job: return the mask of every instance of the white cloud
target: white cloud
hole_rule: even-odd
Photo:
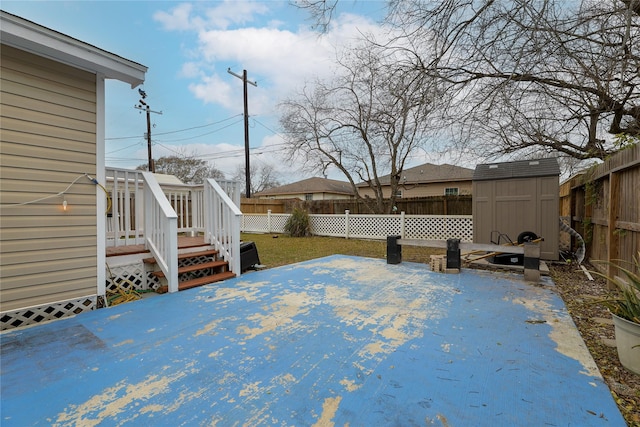
[[[341,14],[335,17],[328,32],[321,35],[305,26],[289,20],[292,9],[286,2],[250,2],[226,1],[209,8],[211,3],[182,4],[168,11],[155,13],[154,18],[168,31],[180,31],[187,36],[182,38],[184,61],[179,74],[181,78],[189,79],[188,88],[195,98],[206,104],[222,107],[234,115],[243,113],[242,82],[227,73],[227,68],[240,75],[245,68],[250,80],[257,81],[257,87],[249,86],[249,103],[250,115],[261,123],[252,122],[251,139],[252,158],[259,163],[269,163],[275,165],[285,182],[301,179],[301,174],[283,160],[282,136],[270,133],[266,136],[264,126],[277,129],[277,103],[299,90],[308,82],[318,78],[329,78],[335,74],[335,60],[341,49],[360,40],[363,34],[373,34],[378,38],[385,37],[382,28],[369,18],[352,14]],[[214,138],[210,144],[182,144],[173,148],[198,153],[198,157],[207,159],[230,178],[244,162],[243,140],[241,132],[232,144],[223,144]],[[159,156],[167,154],[159,147],[153,151]],[[334,176],[336,171],[327,171]]]
[[[217,28],[225,29],[234,24],[245,24],[254,20],[254,15],[266,14],[269,10],[265,3],[257,2],[251,2],[232,0],[226,0],[219,5],[206,11],[207,21],[212,27]]]
[[[206,103],[211,103],[220,105],[236,113],[241,112],[242,106],[238,108],[238,101],[237,90],[232,88],[228,80],[222,80],[218,73],[210,76],[203,76],[198,83],[189,84],[189,89],[197,98],[202,100]]]
[[[232,0],[226,0],[222,2],[217,2],[215,7],[209,8],[202,10],[202,7],[195,7],[190,3],[182,3],[168,11],[159,11],[155,13],[153,17],[156,21],[160,22],[165,30],[172,31],[188,31],[201,30],[207,28],[226,29],[230,26],[235,24],[243,25],[253,21],[257,15],[265,14],[269,12],[267,5],[262,2],[255,2]],[[196,2],[196,6],[201,6]]]
[[[170,31],[187,31],[202,27],[202,21],[196,18],[195,20],[191,18],[191,13],[193,8],[191,4],[183,3],[173,8],[170,12],[160,11],[156,12],[153,16],[154,19],[162,24],[164,29]]]
[[[181,68],[179,75],[182,77],[189,78],[196,78],[201,75],[200,69],[198,64],[194,62],[186,62]]]
[[[248,79],[258,81],[258,88],[250,87],[250,106],[253,114],[263,115],[273,113],[277,102],[316,77],[325,78],[334,74],[336,51],[360,38],[364,34],[372,33],[378,36],[382,34],[380,27],[368,18],[352,14],[341,14],[335,18],[328,33],[323,36],[302,26],[294,30],[283,29],[283,20],[266,20],[260,26],[256,22],[256,17],[267,15],[269,3],[261,3],[226,1],[216,7],[200,11],[184,3],[168,12],[157,13],[155,17],[168,30],[184,30],[188,29],[198,36],[195,45],[188,47],[191,60],[182,67],[182,75],[197,79],[189,87],[196,98],[208,103],[220,105],[234,112],[240,112],[243,104],[237,100],[241,86],[226,71],[230,66],[236,74],[248,69]],[[198,12],[204,17],[197,17]]]

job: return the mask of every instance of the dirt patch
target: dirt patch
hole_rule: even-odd
[[[609,312],[600,304],[595,302],[607,296],[607,282],[603,279],[595,276],[593,281],[589,281],[584,273],[575,265],[560,263],[550,264],[550,274],[556,285],[559,293],[563,299],[571,316],[606,382],[611,390],[613,396],[629,426],[640,427],[640,376],[628,371],[620,364],[615,346],[615,338],[614,329]],[[586,264],[586,269],[593,270],[590,265]]]

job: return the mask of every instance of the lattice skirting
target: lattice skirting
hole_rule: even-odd
[[[1,325],[0,331],[39,323],[57,319],[104,307],[104,298],[93,295],[77,299],[52,303],[36,307],[32,307],[0,313]],[[130,264],[114,266],[110,266],[106,271],[106,293],[155,290],[162,284],[160,280],[152,274],[152,270],[140,260]],[[187,266],[207,260],[206,257],[192,259],[188,258],[180,261],[179,266]],[[184,280],[200,277],[208,273],[204,271],[198,271],[188,275],[184,275],[179,279]]]
[[[108,293],[138,291],[156,290],[163,284],[160,278],[153,275],[153,269],[141,261],[129,264],[116,266],[111,266],[107,271],[107,276],[106,289]],[[187,258],[179,260],[178,267],[182,267],[189,266],[210,260],[210,257]],[[183,281],[201,277],[209,273],[205,270],[199,270],[186,274],[182,274],[179,279]]]
[[[137,291],[156,290],[160,285],[159,280],[151,274],[151,270],[147,271],[144,264],[141,260],[131,264],[115,266],[112,266],[107,269],[106,276],[107,277],[106,286],[107,293],[113,293],[121,291],[127,292],[132,291]]]
[[[19,310],[0,313],[1,326],[1,330],[5,330],[39,323],[71,316],[96,309],[97,303],[97,295],[93,295],[75,299],[58,302],[36,307],[23,308]]]
[[[186,267],[203,263],[211,260],[211,256],[199,256],[201,257],[186,258],[178,260],[178,267]],[[203,270],[198,270],[188,273],[184,273],[179,276],[179,281],[181,282],[198,278],[203,277],[209,275],[209,269],[205,269]]]

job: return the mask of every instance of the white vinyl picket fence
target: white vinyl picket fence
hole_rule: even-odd
[[[312,235],[323,236],[385,240],[388,235],[397,235],[407,239],[424,239],[445,240],[451,238],[457,238],[462,241],[473,242],[473,224],[471,215],[452,215],[448,216],[430,215],[405,215],[404,213],[389,215],[377,215],[351,214],[347,210],[344,214],[310,214],[311,227]],[[289,214],[274,214],[269,211],[267,214],[243,214],[240,230],[247,233],[283,233]]]

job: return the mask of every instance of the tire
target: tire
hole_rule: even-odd
[[[521,233],[520,233],[517,238],[517,242],[518,244],[522,244],[526,242],[530,242],[539,238],[538,237],[534,232],[529,231],[525,231]]]

